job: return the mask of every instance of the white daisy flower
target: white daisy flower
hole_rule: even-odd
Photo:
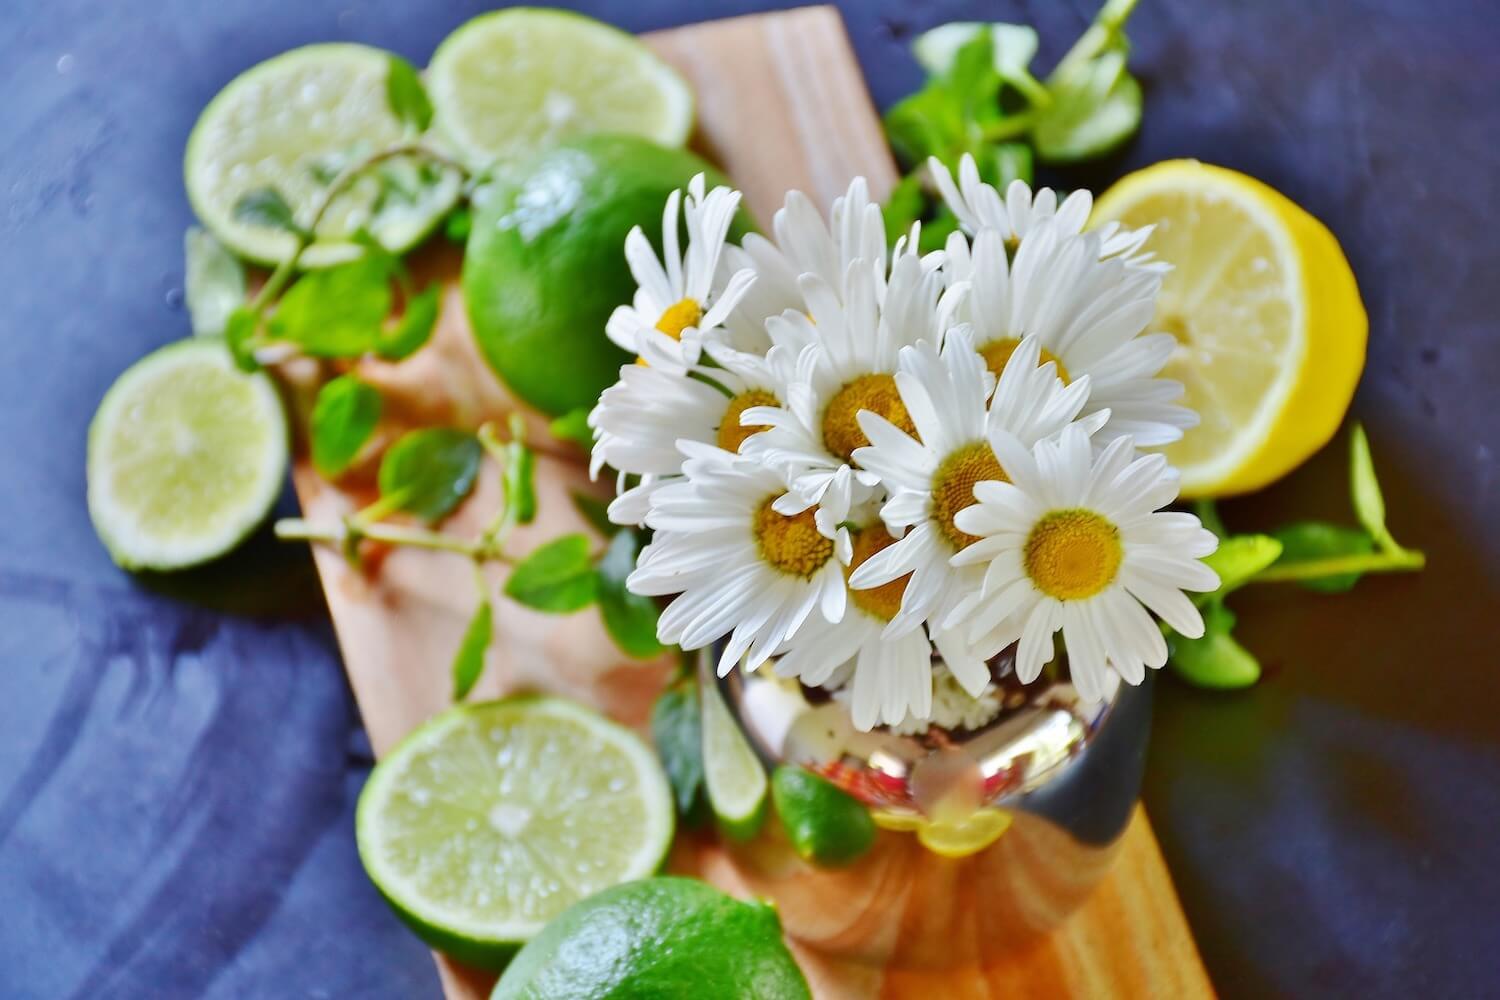
[[[653,596],[677,595],[659,617],[658,639],[691,651],[729,636],[717,667],[722,676],[743,659],[747,669],[754,670],[800,629],[815,609],[825,622],[841,621],[847,601],[843,567],[848,557],[848,529],[840,529],[840,537],[830,539],[818,530],[811,511],[789,516],[776,512],[774,504],[787,488],[781,470],[711,447],[684,441],[683,477],[655,490],[646,523],[656,532],[626,582],[632,593]]]
[[[974,157],[966,153],[960,161],[958,183],[944,164],[934,156],[928,160],[929,171],[945,202],[957,218],[961,228],[972,237],[987,229],[996,232],[1013,252],[1036,226],[1052,221],[1074,236],[1084,231],[1092,209],[1092,194],[1084,189],[1075,190],[1059,205],[1055,191],[1046,187],[1034,191],[1022,180],[1013,180],[1003,198],[995,187],[982,181]],[[1167,270],[1171,266],[1154,259],[1154,254],[1140,252],[1155,227],[1132,230],[1112,221],[1094,229],[1100,238],[1099,251],[1101,257],[1110,258],[1118,257],[1134,268],[1159,272]]]
[[[977,540],[957,527],[956,516],[975,502],[974,485],[980,481],[1006,479],[1006,471],[991,443],[1004,434],[1032,443],[1057,434],[1075,419],[1089,394],[1087,376],[1064,388],[1051,363],[1038,364],[1039,347],[1034,337],[1024,340],[1008,362],[987,405],[986,372],[963,327],[950,330],[941,355],[927,342],[903,350],[897,385],[915,430],[902,429],[876,413],[861,413],[858,420],[872,444],[856,451],[855,462],[876,475],[891,495],[880,513],[893,534],[904,532],[901,540],[873,556],[852,572],[849,583],[855,590],[885,586],[910,573],[899,609],[882,631],[891,640],[917,629],[925,620],[938,636],[948,627],[947,617],[967,595],[979,589],[983,574],[975,567],[951,565],[952,557]],[[953,642],[959,651],[948,664],[962,685],[976,696],[990,678],[983,656],[963,654],[963,643]]]
[[[1131,268],[1119,259],[1100,260],[1100,237],[1095,231],[1077,235],[1055,221],[1037,224],[1011,259],[997,231],[981,230],[968,254],[961,235],[951,239],[943,268],[950,287],[942,303],[947,321],[971,323],[976,347],[992,372],[998,372],[1023,337],[1036,336],[1043,361],[1052,361],[1064,382],[1088,375],[1093,386],[1083,414],[1110,411],[1111,417],[1100,433],[1101,442],[1129,433],[1144,447],[1178,441],[1184,430],[1197,424],[1196,413],[1173,402],[1184,393],[1181,383],[1157,377],[1178,344],[1170,334],[1145,332],[1154,312],[1162,277],[1158,272]]]
[[[677,444],[684,439],[736,453],[747,438],[765,428],[742,425],[740,415],[751,407],[778,406],[795,369],[795,350],[790,347],[775,346],[763,356],[735,351],[722,345],[704,345],[713,366],[695,365],[685,374],[650,365],[622,365],[619,381],[604,392],[588,419],[595,433],[590,472],[594,478],[606,464],[621,476],[621,491],[608,510],[613,523],[640,526],[644,521],[653,491],[679,475],[684,457]],[[624,488],[626,476],[639,477],[635,486]]]
[[[625,242],[626,260],[638,286],[632,304],[618,306],[607,322],[606,332],[611,341],[653,367],[682,374],[698,361],[704,342],[725,338],[721,326],[755,281],[755,272],[747,267],[726,275],[722,283],[716,281],[727,234],[742,197],[739,192],[720,186],[704,194],[705,178],[701,173],[691,180],[685,200],[677,190],[668,197],[663,214],[662,238],[663,254],[660,261],[640,226],[633,227]],[[679,250],[679,205],[685,219],[688,241],[685,252]]]
[[[732,345],[742,350],[764,349],[769,343],[764,323],[788,310],[805,313],[810,309],[798,281],[802,274],[816,275],[841,298],[844,293],[845,279],[851,264],[858,260],[883,279],[886,270],[887,242],[881,206],[870,198],[867,181],[856,176],[844,194],[834,200],[827,223],[810,198],[799,191],[790,191],[772,223],[773,240],[754,232],[746,235],[740,246],[726,246],[721,270],[750,269],[758,278],[724,322]]]
[[[1209,592],[1219,587],[1218,575],[1198,560],[1216,550],[1218,540],[1189,513],[1159,511],[1177,496],[1177,476],[1160,453],[1137,457],[1129,438],[1118,438],[1096,454],[1082,425],[1072,425],[1054,441],[1040,441],[1031,450],[1010,434],[997,434],[991,443],[1010,481],[984,481],[974,488],[979,502],[956,514],[956,527],[977,540],[953,557],[955,565],[984,569],[983,588],[964,602],[947,621],[982,651],[995,652],[1019,640],[1015,667],[1019,680],[1028,684],[1054,656],[1053,633],[1063,631],[1074,685],[1087,700],[1104,696],[1110,668],[1129,684],[1140,684],[1146,667],[1161,668],[1168,655],[1166,643],[1148,608],[1184,637],[1200,637],[1205,629],[1199,612],[1182,590]]]
[[[951,634],[937,634],[934,640],[920,628],[891,639],[884,634],[891,620],[900,612],[909,577],[904,575],[876,588],[849,591],[846,612],[839,622],[811,620],[790,640],[775,665],[778,676],[797,677],[810,686],[840,687],[848,693],[854,726],[865,732],[877,725],[899,725],[911,720],[926,720],[932,711],[934,646],[945,661],[956,662],[969,672],[983,670],[988,681],[988,670]],[[876,521],[852,534],[851,571],[898,542],[883,525]]]
[[[796,379],[787,387],[784,407],[748,409],[741,419],[771,428],[745,442],[745,454],[788,468],[792,488],[780,509],[786,514],[818,504],[820,523],[833,524],[846,520],[851,507],[872,495],[879,477],[850,463],[854,452],[868,443],[857,417],[863,411],[876,412],[900,428],[914,429],[894,380],[902,348],[923,341],[936,344],[943,335],[936,306],[941,289],[941,274],[926,268],[913,253],[896,254],[883,294],[875,276],[859,259],[849,264],[843,302],[828,283],[814,274],[803,275],[799,282],[809,308],[808,314],[790,311],[767,321],[772,338],[779,342],[806,343],[798,358]]]

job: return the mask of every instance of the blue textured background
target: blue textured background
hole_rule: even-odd
[[[420,63],[479,3],[347,0],[4,0],[0,5],[0,784],[0,995],[7,997],[437,997],[436,976],[423,948],[394,922],[363,877],[353,848],[351,808],[370,761],[306,554],[262,539],[227,562],[182,579],[137,579],[116,571],[94,538],[84,510],[83,435],[95,404],[116,373],[153,346],[185,335],[180,237],[191,218],[180,181],[180,151],[199,108],[240,69],[299,43],[340,38],[384,45]],[[1371,355],[1354,412],[1369,425],[1398,537],[1428,549],[1432,566],[1422,577],[1372,579],[1342,598],[1266,589],[1235,601],[1269,675],[1254,692],[1221,697],[1161,683],[1146,801],[1215,984],[1227,995],[1478,996],[1500,994],[1500,740],[1495,621],[1500,608],[1500,507],[1496,494],[1499,242],[1500,18],[1485,1],[1144,0],[1130,28],[1148,97],[1143,133],[1114,161],[1056,181],[1101,185],[1125,169],[1170,156],[1200,156],[1260,175],[1328,222],[1352,258],[1372,317]],[[1036,23],[1049,65],[1092,13],[1090,3],[848,0],[842,6],[876,101],[885,107],[919,83],[906,47],[913,32],[952,19],[1001,18]],[[1312,514],[1348,518],[1340,448],[1260,497],[1227,506],[1230,524],[1249,528]],[[576,6],[635,31],[778,6],[729,0],[600,2]]]

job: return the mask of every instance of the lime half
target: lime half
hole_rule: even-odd
[[[633,36],[592,19],[567,12],[529,8],[514,8],[478,16],[445,38],[433,56],[427,76],[438,130],[469,163],[478,168],[516,159],[574,136],[598,132],[634,134],[672,147],[685,144],[693,125],[693,95],[688,83]]]
[[[187,193],[200,220],[221,242],[241,256],[266,265],[281,261],[293,251],[295,238],[280,229],[235,218],[235,205],[246,193],[272,187],[288,202],[299,225],[308,225],[315,207],[342,167],[412,137],[390,107],[386,89],[392,54],[362,45],[339,43],[302,47],[263,62],[232,80],[204,109],[188,140],[184,166]],[[331,203],[317,230],[318,240],[301,257],[305,267],[324,266],[357,256],[362,250],[347,238],[364,227],[392,252],[405,252],[427,235],[459,198],[461,181],[456,172],[398,157],[371,170]]]
[[[429,944],[471,964],[492,968],[502,966],[520,945],[575,902],[611,885],[651,875],[662,865],[673,837],[673,809],[668,783],[652,751],[630,731],[575,703],[545,697],[514,697],[498,701],[455,707],[418,728],[376,767],[361,796],[355,821],[359,854],[370,877],[399,914]]]
[[[288,461],[288,430],[280,398],[267,375],[239,372],[221,341],[197,338],[163,347],[134,364],[109,388],[90,426],[87,461],[88,505],[95,528],[116,562],[129,569],[176,569],[209,560],[231,550],[263,520],[281,491]]]
[[[704,779],[710,803],[721,830],[735,839],[747,840],[758,832],[765,818],[769,784],[765,769],[736,722],[730,715],[716,684],[710,681],[701,684]]]

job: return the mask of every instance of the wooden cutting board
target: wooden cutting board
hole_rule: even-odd
[[[867,176],[874,196],[882,199],[896,179],[895,168],[839,15],[826,5],[703,24],[647,35],[648,43],[687,77],[699,94],[698,148],[738,182],[755,217],[768,221],[790,188],[802,189],[825,207],[858,173]],[[1089,902],[1050,938],[1003,964],[934,975],[837,964],[798,948],[798,956],[818,998],[1191,997],[1213,995],[1145,816],[1138,809],[1111,874]],[[463,557],[405,549],[372,560],[366,575],[352,570],[336,552],[320,547],[315,554],[353,690],[377,755],[386,752],[411,728],[449,705],[449,664],[476,601],[471,568]],[[476,699],[527,686],[581,699],[644,729],[652,700],[671,670],[671,661],[627,662],[612,645],[593,610],[565,617],[540,614],[503,600],[495,603],[495,637]],[[439,422],[470,426],[511,413],[517,406],[476,355],[457,286],[459,257],[451,248],[433,247],[414,266],[447,285],[437,332],[430,347],[400,366],[371,363],[362,372],[386,393],[389,436],[412,424]],[[532,442],[551,450],[538,458],[539,520],[512,536],[518,553],[567,531],[590,531],[569,501],[569,490],[600,490],[587,481],[582,454],[553,442],[534,416]],[[303,455],[294,468],[295,484],[307,518],[327,522],[369,500],[371,487],[358,471],[336,488],[318,478]],[[700,874],[730,891],[744,890],[727,858],[711,843],[685,839],[674,856],[674,869]],[[477,533],[500,495],[497,469],[487,465],[474,494],[449,522],[448,530]],[[437,959],[450,998],[485,998],[493,979]]]

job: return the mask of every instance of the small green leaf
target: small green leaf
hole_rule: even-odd
[[[967,148],[968,138],[961,102],[940,82],[930,82],[920,90],[896,103],[885,115],[884,124],[892,148],[903,162],[916,166],[923,164],[929,156],[936,156],[953,168],[959,156],[953,151]]]
[[[589,408],[579,408],[551,421],[548,432],[558,440],[570,441],[578,445],[586,452],[592,449],[594,441],[593,431],[588,424]]]
[[[306,240],[310,234],[297,224],[293,211],[283,196],[275,188],[265,187],[247,192],[236,201],[232,215],[241,222],[282,230]]]
[[[631,593],[626,586],[626,578],[634,570],[641,543],[634,530],[619,530],[611,540],[597,567],[598,579],[597,599],[605,626],[618,647],[631,657],[646,659],[659,655],[665,647],[657,640],[658,606],[652,598]]]
[[[454,702],[462,701],[469,693],[483,672],[485,653],[492,639],[492,606],[487,599],[481,601],[465,632],[452,665],[452,698]]]
[[[506,460],[503,472],[503,484],[505,501],[512,520],[517,524],[530,524],[536,517],[537,501],[534,480],[535,456],[531,449],[517,439],[506,447]]]
[[[449,428],[425,428],[406,433],[388,450],[381,463],[378,479],[382,496],[399,496],[401,500],[399,508],[429,522],[436,522],[449,515],[472,490],[479,470],[482,448],[473,434]]]
[[[591,564],[588,539],[584,535],[575,533],[559,537],[537,548],[513,570],[505,585],[505,594],[523,605],[544,611],[562,613],[579,610],[593,602],[596,590],[596,575]]]
[[[1235,624],[1235,615],[1221,604],[1215,602],[1204,613],[1205,633],[1201,638],[1190,639],[1174,634],[1169,637],[1172,667],[1183,679],[1197,686],[1216,689],[1236,689],[1253,685],[1259,678],[1261,671],[1257,659],[1233,638],[1231,633]]]
[[[185,299],[194,336],[222,336],[230,314],[245,303],[246,283],[244,265],[212,235],[202,228],[194,226],[186,230],[184,240],[185,268]]]
[[[1139,83],[1126,70],[1126,52],[1121,48],[1107,50],[1096,58],[1055,74],[1046,82],[1053,101],[1039,114],[1032,133],[1037,153],[1049,163],[1070,163],[1104,155],[1121,144],[1137,131],[1141,119],[1142,95]]]
[[[391,361],[402,361],[424,346],[431,337],[439,310],[441,288],[437,283],[433,283],[407,300],[404,312],[394,328],[388,331],[378,330],[376,338],[375,351],[381,358]]]
[[[1262,570],[1276,561],[1283,551],[1282,542],[1268,535],[1253,534],[1232,536],[1221,541],[1217,551],[1202,559],[1203,563],[1219,575],[1221,582],[1219,589],[1208,595],[1200,595],[1200,599],[1221,598],[1246,583]]]
[[[225,324],[224,333],[226,344],[238,368],[246,372],[256,372],[261,367],[254,354],[254,340],[259,323],[258,315],[245,305],[234,309],[229,315]]]
[[[1373,465],[1373,461],[1367,436],[1362,425],[1356,422],[1351,435],[1350,474],[1352,500],[1358,520],[1382,551],[1393,552],[1401,550],[1386,526],[1386,507]]]
[[[466,243],[472,228],[472,210],[466,205],[460,205],[451,212],[444,221],[444,236],[450,241],[461,245]]]
[[[585,520],[603,537],[610,538],[621,528],[609,520],[607,503],[595,497],[573,490],[570,495],[575,507]]]
[[[1375,543],[1365,531],[1323,522],[1298,522],[1277,530],[1272,535],[1284,545],[1281,557],[1277,562],[1278,566],[1347,556],[1368,554],[1374,551]],[[1312,590],[1327,593],[1339,593],[1351,589],[1360,577],[1360,573],[1347,573],[1297,581],[1303,586]]]
[[[710,816],[705,787],[702,754],[702,732],[697,680],[689,675],[661,693],[653,707],[651,725],[653,741],[671,785],[679,814],[688,826],[701,826]]]
[[[382,401],[379,392],[350,373],[327,382],[319,391],[310,419],[311,453],[314,466],[326,479],[336,477],[348,468],[370,437],[378,423],[382,408]]]
[[[393,54],[389,58],[386,92],[389,106],[394,115],[413,131],[419,133],[427,131],[433,116],[433,107],[416,69],[406,60]]]
[[[381,254],[367,253],[358,259],[333,267],[304,274],[283,295],[270,322],[270,332],[274,338],[294,343],[306,354],[317,357],[340,358],[357,357],[374,349],[381,334],[381,327],[392,307],[391,260]]]

